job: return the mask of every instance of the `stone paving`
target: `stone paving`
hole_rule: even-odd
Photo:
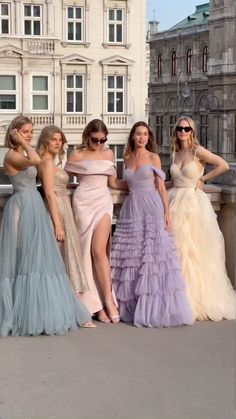
[[[67,336],[11,338],[0,338],[0,419],[123,419],[234,419],[235,386],[235,322],[222,321],[218,323],[208,322],[198,322],[192,327],[181,327],[169,329],[154,329],[136,328],[127,324],[111,325],[97,324],[97,329],[83,329],[71,332]]]

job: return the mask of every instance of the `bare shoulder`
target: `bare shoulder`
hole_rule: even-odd
[[[113,151],[109,148],[105,150],[104,151],[104,155],[107,160],[109,160],[114,161],[115,159],[114,160],[114,155]]]
[[[158,167],[156,168],[161,168],[161,161],[159,155],[155,153],[151,153],[150,151],[150,160],[154,166]]]
[[[70,154],[68,158],[68,162],[76,162],[80,161],[84,159],[85,153],[84,149],[79,149],[75,150]]]

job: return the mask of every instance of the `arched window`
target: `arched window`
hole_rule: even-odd
[[[208,68],[208,47],[209,46],[205,45],[202,52],[202,70],[203,72],[207,72]]]
[[[162,53],[158,54],[157,63],[157,71],[158,77],[161,77],[162,75],[162,54],[160,54]]]
[[[192,50],[190,47],[187,51],[187,63],[186,70],[187,74],[191,74],[192,72]]]
[[[177,60],[176,51],[173,51],[171,57],[171,75],[176,75],[177,73]]]

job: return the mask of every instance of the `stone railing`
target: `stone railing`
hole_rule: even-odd
[[[219,225],[224,236],[226,253],[226,266],[228,274],[233,285],[235,286],[236,274],[236,187],[229,187],[210,185],[205,185],[205,192],[210,195],[211,202],[218,218]],[[123,202],[128,192],[119,190],[111,190],[112,197],[114,205],[114,219],[118,217]],[[0,218],[1,220],[3,208],[12,193],[12,187],[5,185],[0,187]],[[76,184],[71,184],[71,191],[75,188]]]
[[[212,185],[209,184],[204,186],[204,191],[209,195],[213,207],[216,213],[220,228],[223,234],[225,242],[226,258],[226,266],[228,275],[234,287],[236,283],[236,187],[228,187]],[[115,190],[111,190],[114,206],[114,217],[118,217],[122,204],[127,194],[127,191]]]

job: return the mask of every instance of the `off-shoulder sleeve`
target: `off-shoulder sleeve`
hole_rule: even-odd
[[[154,166],[152,166],[152,168],[155,174],[157,174],[164,182],[166,177],[166,176],[164,172],[160,169],[159,169]]]
[[[82,174],[84,171],[82,167],[78,164],[78,162],[75,163],[71,162],[66,162],[64,169],[65,171],[69,173]]]

